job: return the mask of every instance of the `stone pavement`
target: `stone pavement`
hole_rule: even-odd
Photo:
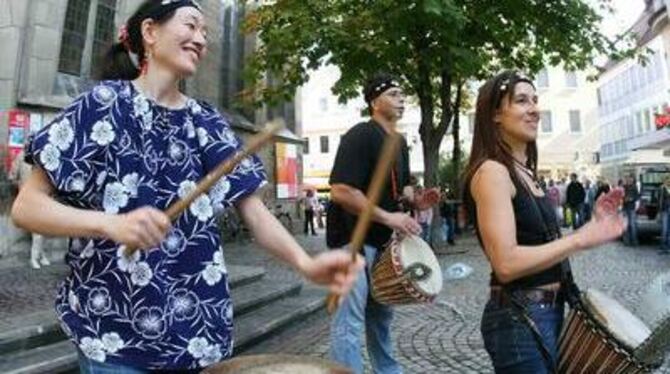
[[[492,369],[479,332],[479,321],[487,296],[489,266],[474,238],[470,237],[459,241],[456,246],[449,249],[453,252],[465,251],[465,253],[438,256],[443,269],[454,263],[461,262],[473,267],[474,272],[465,279],[447,281],[436,303],[432,305],[397,307],[393,328],[395,349],[406,373],[491,373]],[[577,282],[582,288],[595,287],[610,295],[635,314],[639,315],[641,293],[655,276],[670,269],[670,256],[659,255],[653,247],[626,248],[619,243],[613,243],[598,249],[582,253],[573,258],[573,269]],[[326,357],[329,345],[329,332],[328,317],[325,312],[321,312],[253,348],[249,353],[282,353]],[[667,363],[658,373],[670,373]]]

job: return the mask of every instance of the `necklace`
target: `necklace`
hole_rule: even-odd
[[[514,164],[516,165],[517,169],[524,173],[530,180],[532,182],[536,189],[541,190],[541,187],[539,183],[535,177],[533,173],[528,167],[517,160],[513,158]]]

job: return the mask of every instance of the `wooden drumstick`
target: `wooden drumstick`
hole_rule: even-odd
[[[259,150],[264,145],[283,127],[282,121],[273,121],[266,126],[262,132],[250,138],[243,148],[232,156],[222,162],[202,179],[198,183],[195,189],[184,197],[167,208],[165,212],[171,220],[175,220],[182,212],[188,208],[191,203],[201,195],[206,192],[225,175],[233,171],[234,167],[238,164],[245,158]],[[125,256],[131,256],[138,248],[124,246],[123,252]]]
[[[367,203],[364,209],[360,214],[353,232],[351,241],[349,247],[352,257],[352,262],[356,261],[356,256],[363,244],[371,221],[374,210],[380,198],[384,183],[395,160],[400,143],[400,135],[393,133],[387,136],[384,142],[381,154],[374,171],[372,179],[367,192]],[[337,294],[330,293],[327,298],[327,311],[333,315],[339,304],[340,298]]]

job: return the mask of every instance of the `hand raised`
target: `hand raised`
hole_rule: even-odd
[[[607,193],[601,195],[596,202],[594,209],[593,217],[596,222],[607,217],[613,215],[617,214],[619,208],[622,204],[624,195],[624,190],[619,187],[614,189]]]

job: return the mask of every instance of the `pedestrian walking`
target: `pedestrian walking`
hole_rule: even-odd
[[[477,235],[491,265],[490,298],[482,315],[481,328],[485,347],[497,373],[551,373],[557,356],[557,342],[563,319],[564,289],[561,285],[563,268],[571,254],[606,242],[620,235],[624,227],[624,219],[617,214],[617,206],[621,200],[622,191],[615,191],[602,197],[597,203],[594,218],[569,236],[561,238],[553,207],[537,182],[537,148],[536,143],[539,118],[538,100],[533,80],[513,71],[506,71],[489,80],[480,88],[476,104],[474,135],[471,154],[465,175],[465,195],[467,206],[475,218]],[[537,328],[533,333],[525,318],[530,319]]]
[[[670,177],[667,177],[664,181],[663,185],[660,186],[658,195],[659,197],[659,214],[661,215],[662,231],[660,247],[661,252],[665,254],[670,254]]]
[[[566,196],[566,203],[570,210],[570,220],[572,224],[572,228],[575,230],[579,228],[583,223],[583,218],[584,203],[586,196],[584,188],[580,182],[579,182],[575,173],[570,173],[570,182],[567,187]]]
[[[561,204],[561,200],[560,191],[558,187],[554,183],[553,178],[549,183],[546,194],[556,216],[557,222],[560,224],[562,221],[563,216]]]
[[[147,1],[130,17],[119,32],[119,42],[111,47],[105,59],[101,81],[63,110],[49,125],[39,131],[28,146],[27,158],[36,165],[13,205],[12,218],[22,228],[48,235],[72,237],[67,256],[70,271],[57,293],[56,310],[61,325],[78,349],[81,373],[123,372],[148,373],[163,369],[183,373],[195,372],[233,355],[233,313],[227,269],[215,216],[234,206],[259,244],[313,282],[329,286],[335,294],[346,294],[363,263],[360,257],[354,265],[345,251],[334,251],[309,257],[254,193],[267,182],[265,172],[258,156],[247,157],[229,174],[221,178],[208,193],[200,196],[172,224],[163,210],[194,190],[198,181],[242,148],[241,140],[233,133],[227,118],[209,104],[188,97],[178,90],[181,80],[194,74],[207,49],[207,27],[199,3],[189,0]],[[127,256],[123,246],[142,249]]]
[[[319,209],[318,204],[318,200],[313,190],[307,190],[306,195],[303,202],[304,206],[304,213],[305,219],[303,231],[306,236],[309,232],[310,233],[315,236],[317,235],[314,226],[314,218],[315,212]]]
[[[635,246],[639,245],[638,236],[638,229],[636,217],[636,209],[640,195],[634,178],[632,175],[627,175],[622,184],[624,191],[624,197],[623,210],[627,220],[626,230],[623,237],[624,244],[630,246]]]
[[[406,204],[412,203],[413,193],[412,188],[404,188],[410,185],[409,154],[406,142],[402,138],[400,151],[390,172],[378,204],[373,213],[371,226],[365,238],[362,250],[368,267],[360,273],[352,290],[339,307],[331,320],[331,338],[330,355],[331,359],[348,367],[358,374],[363,373],[362,336],[365,331],[367,349],[374,373],[398,373],[402,371],[392,349],[391,323],[393,318],[393,308],[376,302],[370,295],[371,270],[375,261],[382,253],[394,230],[403,235],[419,234],[422,228],[411,216],[401,211],[400,203],[404,195]],[[405,97],[397,79],[389,75],[381,74],[371,78],[364,87],[363,94],[370,111],[371,119],[353,126],[341,139],[330,178],[332,200],[327,219],[327,245],[332,248],[346,246],[351,239],[354,226],[358,215],[363,212],[368,203],[365,195],[382,149],[382,144],[389,134],[395,133],[396,125],[404,112]]]

